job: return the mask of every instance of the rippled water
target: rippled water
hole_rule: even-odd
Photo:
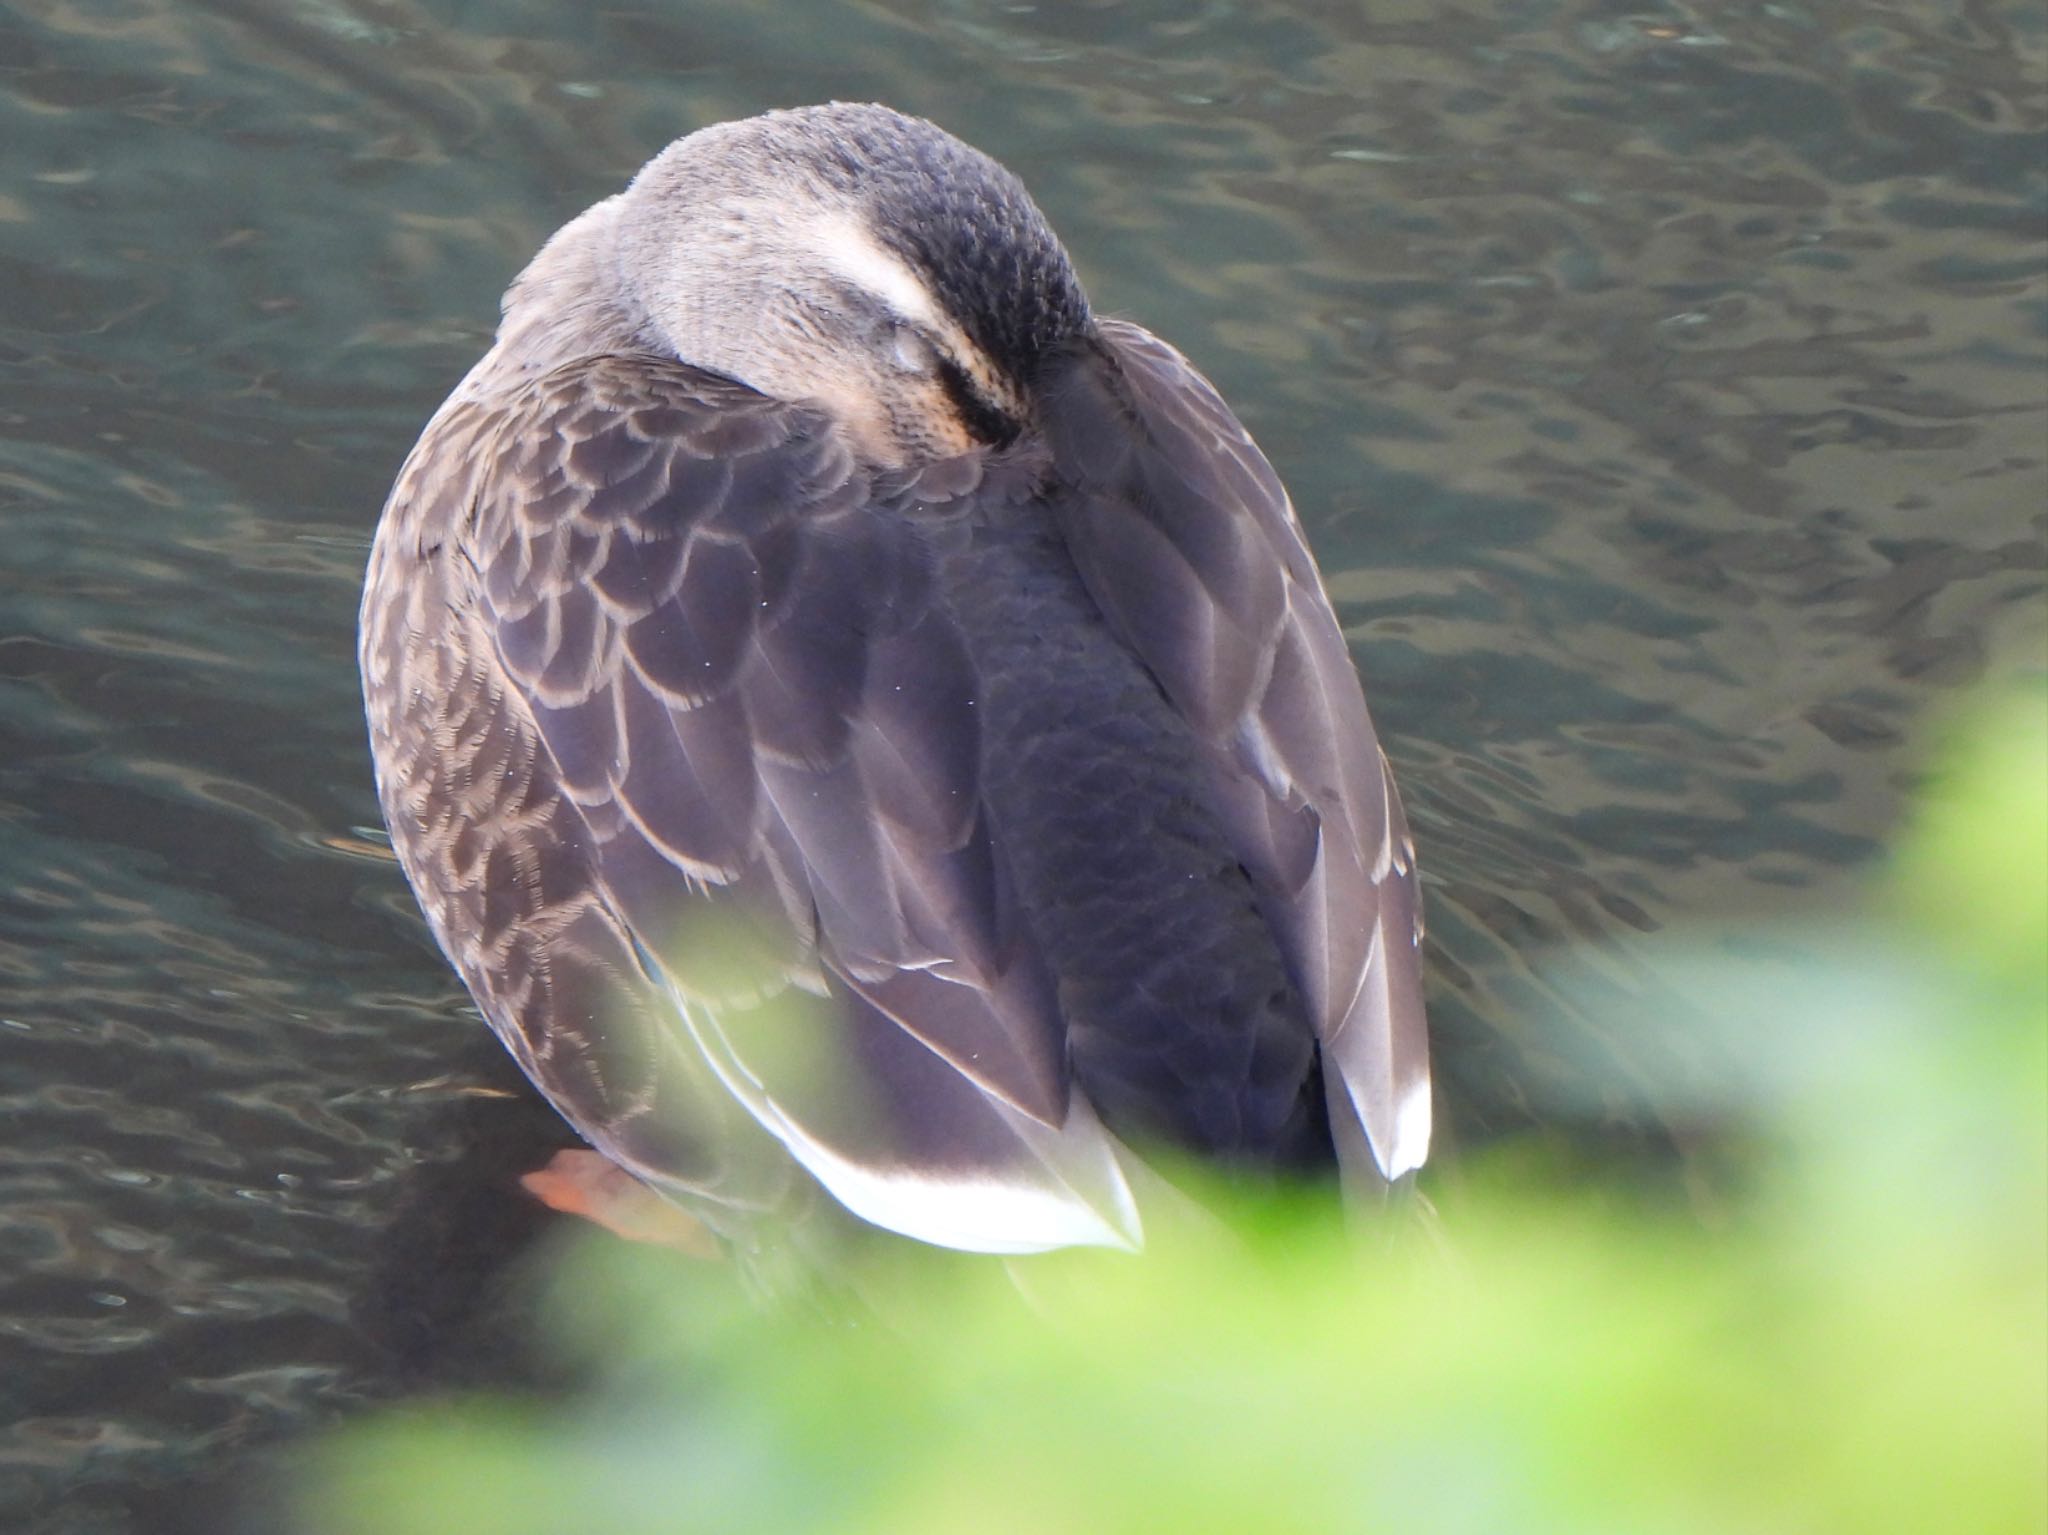
[[[377,835],[350,648],[359,569],[388,478],[429,410],[486,342],[500,288],[544,236],[682,130],[777,103],[873,96],[936,117],[1020,171],[1065,237],[1097,302],[1173,337],[1216,377],[1289,479],[1339,600],[1410,803],[1429,881],[1432,983],[1448,1148],[1538,1120],[1589,1050],[1642,1070],[1637,1040],[1589,1037],[1530,968],[1547,945],[1589,944],[1619,985],[1657,996],[1632,947],[1644,931],[1828,903],[1880,845],[1916,765],[1908,733],[1948,693],[2043,652],[2045,35],[2039,7],[1978,0],[1305,5],[719,4],[592,9],[527,0],[20,0],[0,32],[0,890],[0,1526],[71,1532],[208,1528],[188,1494],[254,1445],[410,1380],[461,1378],[477,1288],[535,1224],[505,1186],[554,1131],[509,1076],[429,944]]]

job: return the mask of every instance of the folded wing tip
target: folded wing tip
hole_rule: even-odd
[[[1143,1227],[1118,1144],[1079,1093],[1072,1095],[1064,1124],[1051,1128],[959,1076],[956,1090],[973,1098],[985,1116],[984,1131],[1009,1148],[1005,1164],[991,1167],[982,1156],[952,1168],[937,1159],[918,1163],[848,1152],[802,1122],[742,1060],[714,1010],[690,1005],[672,990],[671,995],[699,1051],[733,1097],[842,1207],[869,1223],[940,1247],[1000,1255],[1021,1255],[1089,1245],[1138,1252],[1143,1246]]]
[[[933,1172],[883,1171],[833,1156],[827,1149],[787,1138],[784,1143],[841,1204],[864,1221],[915,1239],[958,1250],[1001,1255],[1023,1255],[1085,1245],[1136,1251],[1143,1246],[1135,1209],[1100,1206],[1062,1192],[990,1178],[949,1178]]]
[[[1390,1183],[1419,1169],[1428,1159],[1433,1129],[1433,1099],[1430,1075],[1423,1070],[1402,1086],[1390,1115],[1369,1114],[1361,1104],[1360,1113],[1366,1128],[1369,1145],[1384,1177]]]

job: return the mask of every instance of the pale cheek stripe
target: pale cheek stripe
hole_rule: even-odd
[[[849,216],[834,216],[820,220],[817,227],[818,245],[835,271],[847,281],[884,299],[899,316],[926,325],[936,324],[939,311],[928,289],[905,264],[879,246],[868,232]]]

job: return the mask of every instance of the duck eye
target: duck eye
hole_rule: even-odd
[[[906,325],[897,325],[888,344],[888,355],[896,368],[903,373],[930,375],[938,369],[939,357],[935,347],[920,333]]]

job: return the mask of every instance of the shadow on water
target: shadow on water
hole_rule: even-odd
[[[194,0],[123,7],[29,0],[0,25],[0,1049],[0,1511],[38,1531],[208,1528],[163,1490],[217,1480],[238,1453],[375,1395],[511,1369],[498,1286],[538,1220],[507,1188],[563,1136],[517,1083],[435,957],[377,833],[351,660],[354,596],[376,506],[420,422],[487,340],[498,291],[541,239],[681,130],[778,103],[872,96],[936,117],[1024,175],[1071,246],[1100,309],[1142,318],[1211,371],[1288,477],[1349,627],[1423,847],[1446,1149],[1518,1130],[1637,1155],[1660,1134],[1570,1090],[1591,1052],[1630,1076],[1688,1071],[1684,1039],[1602,1032],[1552,999],[1531,961],[1570,942],[1652,1021],[1663,989],[1635,943],[1676,919],[1749,918],[1835,900],[1880,844],[1916,764],[1903,743],[1930,704],[2042,646],[2044,284],[2040,13],[2021,4],[1495,5],[1052,7],[941,3],[584,10],[523,0]]]

